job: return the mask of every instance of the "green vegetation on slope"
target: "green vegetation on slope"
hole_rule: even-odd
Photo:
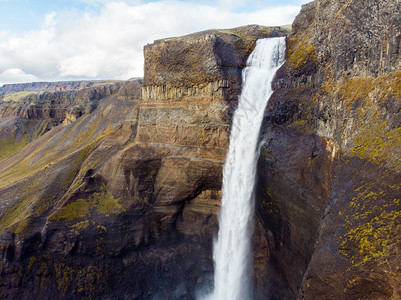
[[[98,193],[94,193],[87,199],[79,199],[74,202],[68,204],[49,217],[49,220],[56,222],[65,221],[69,222],[77,220],[84,218],[88,218],[93,213],[103,214],[107,217],[111,214],[115,214],[125,211],[119,203],[119,199],[115,199],[109,190],[103,185]]]

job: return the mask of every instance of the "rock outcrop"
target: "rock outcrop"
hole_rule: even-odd
[[[293,25],[293,31],[288,37],[287,61],[275,79],[275,92],[266,111],[262,153],[259,164],[258,215],[263,221],[269,241],[270,262],[267,266],[272,269],[270,281],[274,297],[286,290],[292,292],[292,298],[315,299],[400,299],[400,242],[398,238],[401,228],[400,208],[401,160],[401,80],[401,4],[397,1],[342,1],[318,0],[304,6]]]

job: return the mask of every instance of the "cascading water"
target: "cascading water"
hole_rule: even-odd
[[[272,93],[271,83],[276,72],[284,61],[285,47],[285,38],[271,38],[258,41],[255,49],[248,59],[247,66],[243,73],[243,86],[237,109],[234,115],[229,148],[223,172],[223,193],[221,210],[219,218],[219,231],[217,240],[214,246],[215,273],[214,278],[214,293],[207,298],[215,300],[243,300],[251,298],[250,287],[250,264],[252,260],[250,242],[252,231],[252,219],[254,207],[254,187],[257,161],[259,157],[259,148],[258,143],[260,129],[266,105]]]

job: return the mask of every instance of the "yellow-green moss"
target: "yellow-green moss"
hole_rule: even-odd
[[[385,257],[390,255],[392,249],[398,241],[398,237],[401,232],[401,213],[399,205],[399,199],[394,199],[394,201],[382,204],[381,200],[387,195],[383,188],[376,191],[372,190],[374,183],[370,183],[354,189],[360,193],[350,201],[348,214],[342,211],[338,213],[341,216],[345,215],[345,224],[342,226],[346,233],[338,239],[340,253],[350,258],[353,265],[359,266],[370,261]]]
[[[23,92],[18,92],[5,95],[2,97],[4,102],[18,102],[29,95],[38,94],[34,92],[21,91]]]
[[[29,142],[29,138],[27,133],[25,132],[23,137],[20,141],[16,141],[16,136],[14,132],[10,138],[0,138],[0,160],[1,160],[11,155],[28,144]]]
[[[401,71],[398,71],[375,78],[376,77],[352,77],[339,82],[334,86],[337,90],[341,98],[344,99],[348,109],[351,109],[354,102],[359,99],[363,100],[367,105],[371,100],[367,98],[377,99],[381,102],[386,102],[391,95],[396,101],[401,101]]]
[[[78,139],[70,135],[71,142],[67,142],[64,148],[70,150],[68,151],[61,152],[57,148],[61,142],[60,140],[56,145],[43,151],[44,146],[49,143],[53,139],[40,139],[36,142],[38,144],[34,150],[15,165],[0,175],[0,188],[1,188],[41,171],[51,164],[53,164],[68,156],[73,154],[74,152],[83,151],[87,153],[81,155],[88,155],[88,149],[92,149],[105,138],[104,137],[112,133],[114,131],[108,126],[104,131],[100,132],[96,135],[95,132],[99,123],[95,122],[96,123],[91,125],[89,130],[95,136],[92,138],[86,134]],[[39,152],[43,152],[46,154],[33,165],[31,163],[31,158],[38,154]],[[62,140],[66,139],[65,134],[62,139]],[[53,137],[57,139],[57,136]],[[85,140],[86,137],[89,140]]]
[[[17,204],[13,207],[7,210],[5,214],[0,218],[0,228],[7,228],[12,227],[13,225],[17,225],[9,231],[16,233],[21,233],[28,224],[28,216],[31,211],[32,205],[32,195],[37,187],[39,181],[37,180],[30,185],[25,189],[23,199]]]
[[[278,215],[281,213],[281,209],[280,204],[276,201],[272,200],[273,193],[271,189],[272,188],[267,188],[266,192],[267,196],[271,199],[265,199],[260,203],[260,205],[267,214],[272,215]]]
[[[16,205],[8,209],[6,213],[0,218],[0,226],[7,228],[11,232],[23,235],[29,230],[32,219],[40,217],[52,207],[55,197],[51,194],[46,194],[41,195],[37,193],[40,191],[41,178],[38,178],[30,185],[25,189],[23,199]],[[75,177],[78,171],[82,162],[93,149],[89,147],[80,152],[75,158],[73,162],[73,168],[68,173],[60,187],[60,191],[65,191]],[[68,207],[67,211],[63,211],[67,214],[67,219],[72,217],[71,214],[74,215],[74,207]],[[80,213],[81,211],[82,207],[80,206]],[[76,207],[75,211],[79,209]]]
[[[73,221],[79,219],[81,219],[89,215],[91,208],[93,208],[95,204],[85,199],[78,199],[78,200],[72,203],[68,204],[55,213],[49,217],[49,220],[57,222],[62,221]]]
[[[401,139],[401,127],[394,130],[389,128],[388,124],[385,122],[378,124],[373,122],[370,126],[363,127],[353,140],[355,146],[350,150],[353,154],[359,157],[373,162],[379,164],[386,162],[390,163],[394,167],[401,167],[400,155]]]
[[[57,263],[53,266],[56,271],[56,278],[58,286],[58,290],[62,293],[64,294],[67,292],[70,285],[73,281],[75,277],[76,273],[76,271],[68,266],[64,264],[60,263],[61,264]]]
[[[41,136],[45,133],[46,133],[46,131],[50,123],[49,121],[44,121],[38,129],[39,130],[36,130],[33,136],[33,139],[36,139]]]
[[[87,228],[90,224],[89,220],[84,220],[86,221],[79,222],[73,225],[72,227],[77,229],[79,230],[83,230]]]
[[[304,67],[308,62],[312,62],[316,61],[316,56],[314,47],[307,37],[300,38],[288,38],[288,48],[287,61],[289,65],[293,68],[298,69]]]
[[[56,272],[56,278],[58,286],[58,290],[63,294],[67,294],[78,295],[86,297],[90,299],[94,299],[97,294],[107,289],[107,279],[109,275],[107,271],[98,266],[91,265],[84,267],[71,267],[63,263],[57,263],[53,266]]]
[[[40,273],[38,274],[43,274],[47,272],[48,268],[47,264],[44,262],[42,262],[38,272]]]
[[[77,176],[82,168],[82,165],[84,161],[90,154],[93,150],[95,146],[94,144],[90,144],[90,145],[82,149],[73,160],[73,167],[69,173],[65,178],[62,185],[63,189],[65,189],[74,183]]]
[[[89,296],[93,295],[97,292],[106,287],[102,287],[99,283],[104,275],[99,267],[95,266],[88,266],[87,268],[81,269],[77,272],[77,288],[76,292],[80,294],[82,293],[85,295]]]
[[[401,101],[401,72],[395,72],[377,78],[369,77],[353,77],[337,83],[336,88],[339,96],[344,102],[348,113],[353,113],[353,125],[356,129],[349,138],[352,142],[352,146],[350,150],[350,154],[379,165],[385,165],[394,169],[401,170],[401,127],[393,128],[386,122],[381,110],[382,103],[386,103],[390,101]]]
[[[118,199],[115,199],[111,193],[106,187],[102,186],[100,192],[92,194],[88,199],[79,199],[74,202],[68,204],[55,213],[49,217],[49,220],[56,222],[65,221],[69,222],[77,220],[84,218],[89,217],[91,213],[95,212],[104,215],[109,218],[110,214],[115,214],[123,212],[124,210],[120,204]]]
[[[106,189],[105,190],[99,193],[95,193],[92,197],[93,201],[97,202],[98,203],[97,208],[97,212],[105,215],[108,216],[111,214],[114,214],[122,212],[123,210],[122,206],[119,204],[119,200],[114,198],[110,191]]]
[[[60,182],[60,193],[64,193],[72,185],[76,187],[81,184],[86,171],[90,168],[94,167],[93,163],[100,163],[100,157],[85,164],[85,159],[92,153],[94,149],[105,137],[113,132],[111,126],[100,125],[100,118],[89,124],[83,124],[81,119],[72,130],[77,132],[67,131],[63,137],[60,133],[54,135],[50,138],[40,137],[25,148],[21,155],[16,156],[15,160],[7,160],[8,164],[0,174],[0,189],[27,178],[33,183],[25,187],[20,201],[12,207],[8,207],[6,212],[0,219],[0,228],[7,228],[11,233],[24,234],[32,227],[32,223],[39,217],[43,217],[48,210],[53,206],[56,194],[43,193],[41,172],[63,160],[74,166]],[[115,202],[111,201],[110,195],[106,191],[105,197],[97,195],[97,200],[91,200],[89,207],[96,207],[100,201],[100,211],[108,214],[120,211],[120,207]],[[65,211],[67,219],[71,219],[85,215],[85,203],[81,202],[70,207]],[[40,136],[46,129],[47,125],[45,121],[37,131]],[[99,200],[104,198],[112,202],[103,202]],[[59,147],[61,138],[63,145]],[[28,140],[28,134],[24,139]],[[0,151],[2,155],[6,152]],[[77,127],[81,124],[81,128]]]
[[[309,132],[313,131],[313,126],[311,126],[307,120],[303,120],[304,119],[300,120],[296,120],[289,125],[289,127],[294,129],[300,132]]]
[[[31,256],[30,259],[28,267],[29,270],[32,269],[32,268],[35,264],[37,262],[37,258],[35,256]]]
[[[343,99],[345,99],[347,107],[351,110],[352,105],[356,100],[361,99],[366,99],[372,91],[374,87],[373,85],[374,77],[354,77],[346,80],[344,84],[339,87],[339,92]]]

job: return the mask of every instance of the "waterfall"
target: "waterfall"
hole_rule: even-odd
[[[243,86],[237,109],[234,115],[229,148],[223,172],[223,189],[222,204],[219,219],[219,232],[214,247],[215,274],[214,279],[214,293],[207,298],[215,300],[245,300],[251,298],[250,283],[250,267],[252,260],[252,253],[250,244],[252,233],[252,219],[254,207],[254,189],[257,161],[259,157],[259,134],[265,108],[270,97],[273,92],[271,85],[274,75],[283,62],[285,54],[285,38],[271,38],[257,41],[256,47],[248,59],[246,68],[243,72]]]

